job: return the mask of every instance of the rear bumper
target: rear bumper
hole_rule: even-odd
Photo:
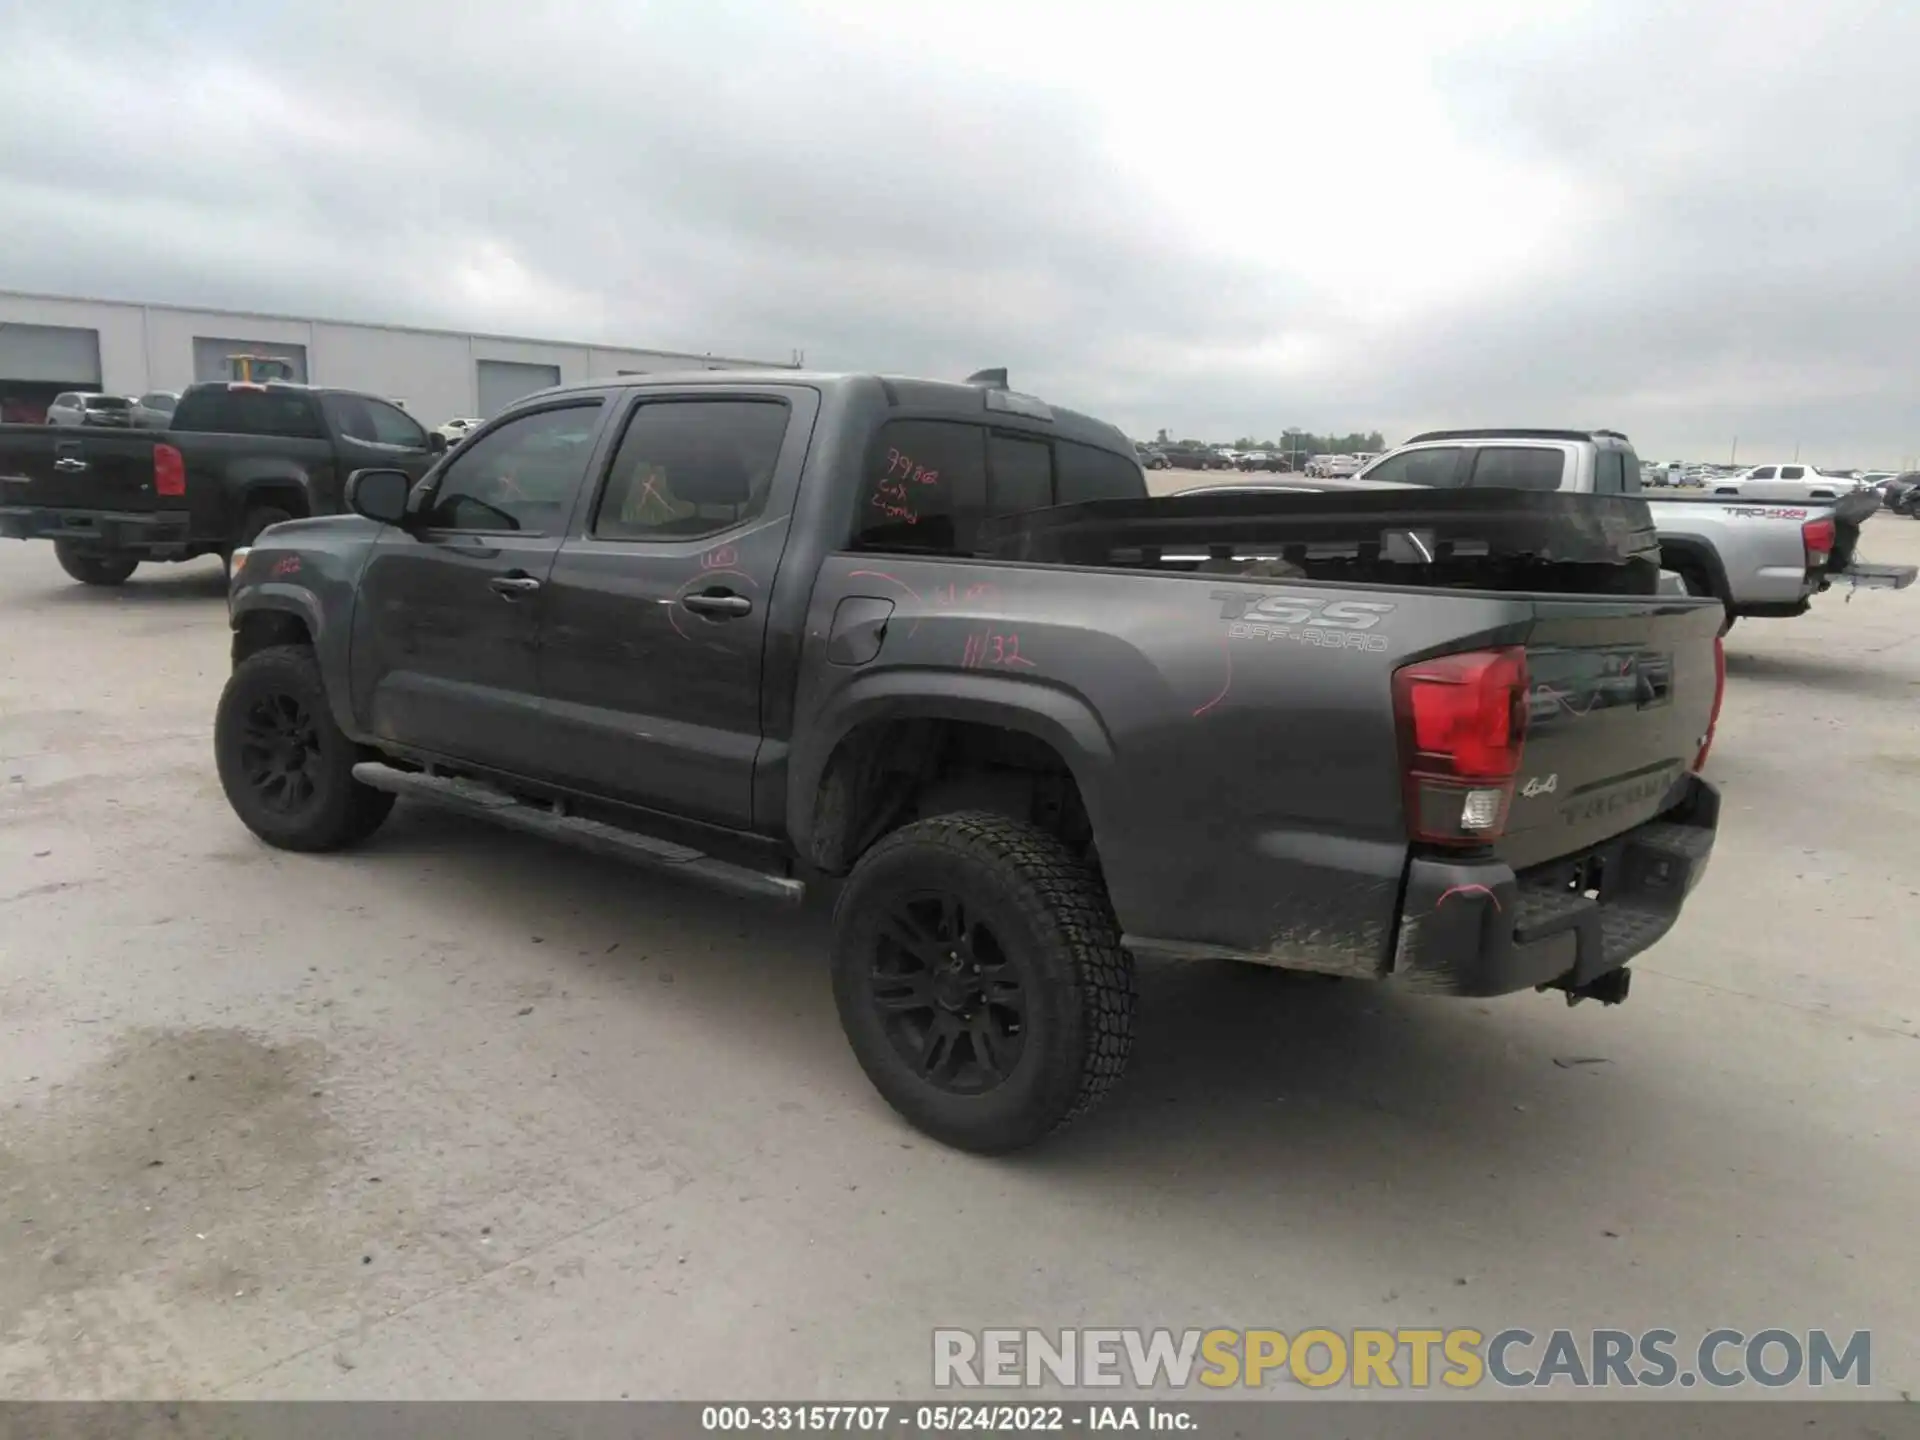
[[[1612,999],[1624,994],[1617,971],[1664,936],[1677,919],[1685,899],[1707,870],[1720,809],[1717,789],[1695,776],[1687,776],[1685,797],[1660,817],[1590,849],[1517,874],[1499,862],[1412,859],[1389,979],[1410,988],[1461,996],[1492,996],[1533,988],[1554,988]]]
[[[0,507],[0,537],[19,539],[41,539],[65,542],[88,552],[140,555],[155,559],[183,558],[195,550],[190,541],[190,515],[186,511],[148,513],[24,506]]]

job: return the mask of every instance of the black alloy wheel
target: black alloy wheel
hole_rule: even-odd
[[[901,898],[888,911],[876,934],[869,979],[869,998],[883,1030],[898,1055],[921,1079],[952,1095],[978,1095],[1009,1080],[1024,1050],[1027,1019],[1027,991],[1020,965],[988,923],[956,894],[926,891]]]
[[[269,693],[256,697],[243,714],[239,742],[239,763],[242,774],[263,808],[282,817],[293,818],[313,804],[319,792],[321,757],[320,731],[313,714],[298,696],[285,693]]]
[[[303,645],[269,647],[247,657],[234,670],[222,692],[215,716],[213,749],[222,787],[237,816],[260,838],[281,849],[306,852],[330,851],[360,842],[378,830],[393,807],[395,796],[357,781],[351,772],[362,753],[341,731],[330,710],[326,687],[313,651]]]
[[[859,1064],[883,1097],[913,1125],[947,1144],[978,1153],[1004,1153],[1035,1142],[1090,1112],[1121,1078],[1130,1048],[1137,995],[1132,967],[1099,872],[1058,838],[1026,820],[979,810],[938,813],[905,825],[874,843],[854,865],[835,904],[832,970],[835,1006]]]

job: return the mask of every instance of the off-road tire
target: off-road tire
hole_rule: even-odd
[[[139,563],[137,558],[115,555],[101,555],[77,550],[67,542],[56,541],[54,546],[56,559],[62,570],[75,580],[91,586],[114,587],[121,585],[133,574]]]
[[[1091,868],[1055,837],[1028,823],[986,811],[963,811],[914,822],[880,839],[856,864],[834,907],[833,991],[844,1030],[862,1068],[881,1095],[913,1125],[949,1146],[980,1153],[1004,1153],[1032,1144],[1090,1112],[1120,1078],[1131,1050],[1136,999],[1135,974],[1103,887]],[[1016,971],[1025,996],[1020,1055],[1003,1081],[979,1094],[955,1094],[919,1076],[898,1049],[871,991],[883,924],[912,896],[950,892],[999,939],[1009,969]]]
[[[331,851],[362,842],[376,831],[391,811],[395,796],[360,784],[350,773],[360,753],[334,722],[315,655],[307,646],[277,646],[255,653],[235,668],[220,697],[215,723],[216,762],[222,786],[235,813],[258,837],[276,848],[305,852]],[[302,802],[282,805],[255,778],[260,773],[257,716],[282,717],[295,712],[304,717],[311,737],[301,773],[312,792]]]

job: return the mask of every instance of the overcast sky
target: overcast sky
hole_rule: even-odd
[[[1337,4],[795,3],[693,0],[660,3],[158,0],[64,8],[0,0],[0,287],[611,341],[940,376],[1007,364],[1016,383],[1129,428],[1226,439],[1245,433],[1486,423],[1622,427],[1652,458],[1791,458],[1871,466],[1920,457],[1920,8],[1910,0],[1559,5],[1533,0]]]

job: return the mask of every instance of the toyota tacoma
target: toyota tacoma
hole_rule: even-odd
[[[368,839],[403,795],[779,903],[833,890],[832,989],[852,1050],[880,1093],[916,1126],[953,1145],[991,1153],[1032,1143],[1090,1109],[1118,1080],[1133,1042],[1136,958],[1223,959],[1466,997],[1538,990],[1612,1003],[1628,994],[1628,962],[1667,932],[1708,862],[1719,808],[1701,775],[1723,690],[1717,602],[1661,593],[1658,541],[1637,497],[1374,488],[1321,494],[1149,496],[1133,447],[1114,427],[1007,388],[1002,372],[954,383],[870,376],[710,372],[576,384],[529,397],[479,430],[426,474],[363,468],[346,485],[347,514],[275,524],[233,557],[232,666],[214,721],[218,775],[238,817],[269,845],[321,852]]]

